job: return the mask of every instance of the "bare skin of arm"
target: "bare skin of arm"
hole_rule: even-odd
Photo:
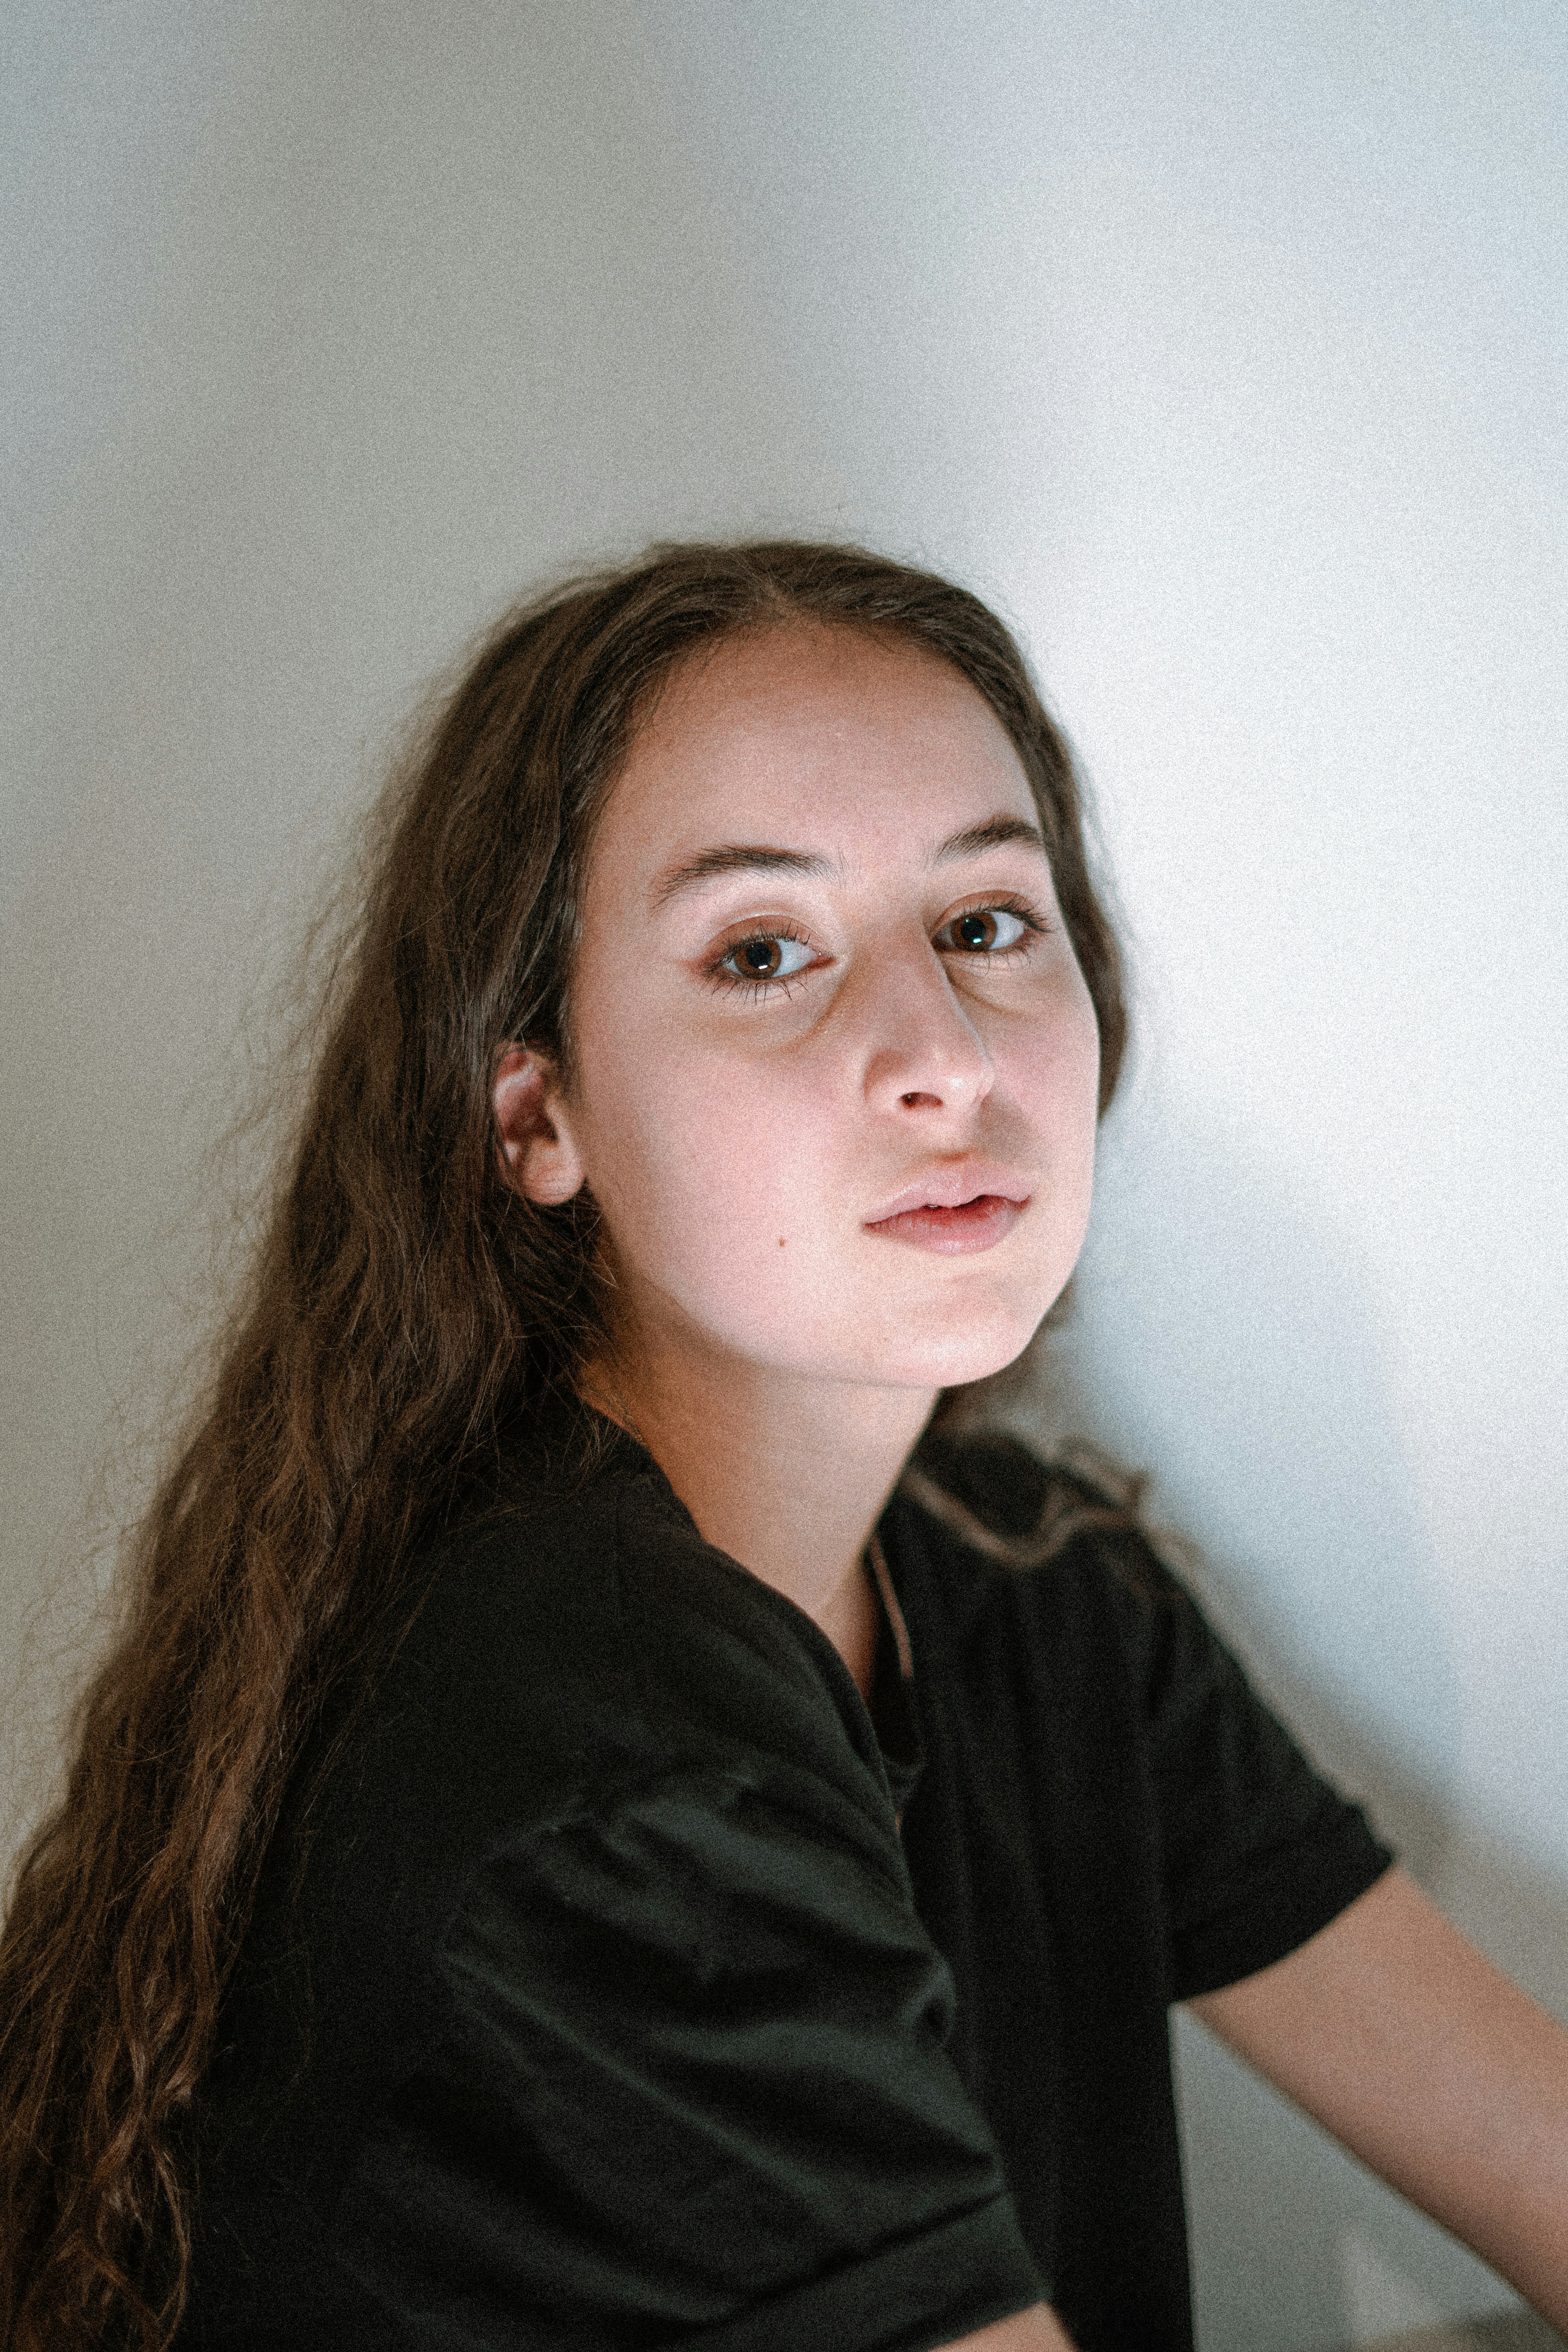
[[[1478,1951],[1396,1867],[1294,1954],[1237,1984],[1192,2000],[1192,2011],[1245,2060],[1391,2184],[1479,2254],[1560,2330],[1568,2332],[1568,2033]]]
[[[942,2352],[1074,2352],[1069,2339],[1048,2307],[1041,2304],[1007,2317],[942,2348]]]

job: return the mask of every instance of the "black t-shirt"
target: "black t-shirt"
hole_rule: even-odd
[[[607,1449],[584,1482],[561,1424],[542,1420],[431,1562],[426,1600],[389,1658],[330,1706],[294,1779],[189,2127],[196,2231],[183,2349],[373,2346],[459,2352],[690,2347],[692,2352],[922,2352],[1048,2297],[1084,2352],[1191,2352],[1189,2291],[1166,2006],[1282,1958],[1367,1887],[1391,1858],[1262,1706],[1187,1596],[1136,1534],[1084,1533],[1042,1569],[998,1567],[901,1494],[878,1528],[892,1591],[869,1709],[832,1643],[801,1611],[704,1541],[649,1454],[595,1417]],[[999,1532],[1033,1527],[1057,1475],[1013,1439],[929,1437],[915,1460]]]

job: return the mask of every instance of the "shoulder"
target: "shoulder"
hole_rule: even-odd
[[[1194,1711],[1240,1712],[1251,1721],[1266,1716],[1237,1661],[1165,1554],[1173,1540],[1152,1537],[1141,1515],[1142,1482],[1085,1447],[1047,1460],[1010,1432],[986,1430],[928,1435],[912,1456],[889,1516],[900,1601],[938,1663],[986,1685],[1001,1672],[1031,1686],[1039,1710],[1135,1733],[1155,1769],[1178,1750]]]
[[[409,1636],[407,1675],[426,1679],[444,1699],[460,1685],[554,1738],[565,1726],[596,1724],[611,1745],[649,1739],[661,1756],[679,1752],[684,1742],[794,1745],[811,1722],[832,1742],[858,1737],[854,1710],[845,1703],[848,1676],[832,1643],[805,1613],[704,1538],[656,1463],[637,1443],[616,1431],[583,1477],[542,1479],[527,1443],[513,1450],[490,1492],[430,1557],[424,1601]]]
[[[293,2070],[310,2014],[335,2024],[314,2042],[313,2080],[379,2080],[397,2051],[416,2047],[444,1997],[451,1940],[471,1914],[562,1916],[575,1904],[609,1917],[627,1887],[648,1917],[647,1891],[684,1887],[705,1917],[795,1847],[820,1849],[873,1906],[900,1907],[908,1887],[874,1736],[838,1654],[805,1615],[703,1540],[641,1447],[610,1446],[583,1477],[563,1478],[525,1435],[412,1567],[378,1650],[336,1692],[308,1740],[263,1864],[226,2021],[253,2084]]]
[[[923,1635],[961,1713],[984,1728],[988,1756],[1012,1738],[1038,1750],[1101,1833],[1109,1799],[1142,1808],[1152,1832],[1177,1999],[1234,1980],[1291,1950],[1368,1886],[1392,1859],[1360,1811],[1322,1777],[1141,1526],[1135,1492],[1093,1464],[1044,1462],[1016,1438],[990,1433],[925,1444],[917,1452],[898,1534],[918,1671]]]
[[[852,1813],[876,1810],[879,1766],[852,1684],[831,1643],[804,1614],[704,1540],[648,1455],[619,1433],[584,1466],[547,1455],[536,1433],[524,1431],[409,1573],[407,1602],[339,1710],[342,1721],[323,1723],[302,1766],[315,1835],[352,1845],[363,1869],[375,1858],[402,1882],[446,1883],[491,1843],[605,1805],[667,1773],[774,1782]]]
[[[1045,1457],[1011,1432],[984,1428],[960,1433],[927,1433],[899,1482],[890,1513],[906,1573],[930,1605],[936,1598],[957,1629],[994,1612],[1046,1614],[1061,1631],[1095,1629],[1144,1664],[1176,1625],[1197,1615],[1194,1602],[1152,1539],[1141,1515],[1142,1481],[1083,1446],[1062,1457]]]

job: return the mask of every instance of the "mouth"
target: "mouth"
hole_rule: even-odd
[[[883,1202],[865,1223],[878,1228],[907,1213],[973,1208],[979,1202],[995,1198],[1022,1207],[1030,1198],[1030,1183],[1020,1175],[975,1153],[945,1160],[932,1160],[921,1176],[910,1181]]]
[[[983,1192],[964,1201],[952,1203],[923,1202],[868,1223],[866,1231],[943,1255],[959,1255],[991,1248],[1008,1233],[1028,1205],[1028,1194],[1019,1200],[999,1192]]]

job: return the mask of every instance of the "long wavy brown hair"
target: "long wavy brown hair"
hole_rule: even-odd
[[[615,1289],[592,1196],[541,1209],[501,1180],[490,1097],[499,1052],[513,1039],[545,1046],[574,1091],[571,990],[584,883],[595,831],[641,709],[684,654],[727,635],[797,619],[894,633],[952,663],[982,694],[1011,737],[1037,803],[1062,910],[1100,1020],[1102,1109],[1115,1086],[1127,1029],[1116,940],[1090,879],[1072,761],[1005,627],[962,587],[855,548],[785,543],[658,547],[627,568],[575,580],[516,609],[487,640],[379,803],[370,881],[339,962],[339,989],[254,1261],[209,1384],[122,1561],[126,1615],[77,1707],[65,1794],[23,1853],[0,1950],[0,2341],[16,2352],[113,2341],[161,2352],[184,2308],[190,2190],[177,2162],[178,2123],[211,2052],[220,2004],[288,1780],[326,1693],[407,1599],[405,1573],[425,1531],[495,1447],[501,1426],[607,1349]]]

